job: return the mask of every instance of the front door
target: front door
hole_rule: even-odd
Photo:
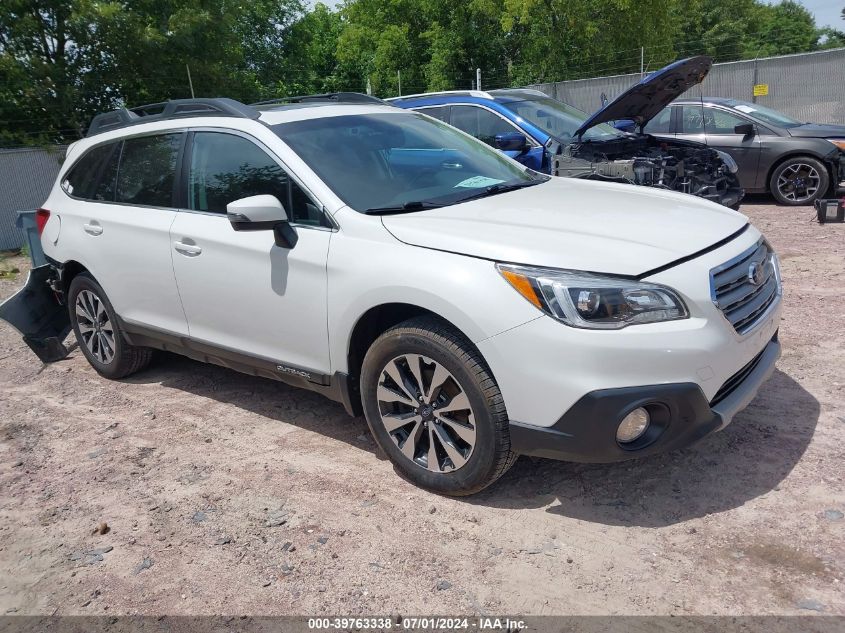
[[[288,370],[296,369],[327,374],[330,368],[327,329],[327,260],[332,228],[320,207],[286,172],[268,150],[252,139],[228,132],[199,131],[190,133],[187,178],[187,209],[179,212],[171,230],[175,274],[192,341],[206,344],[280,364]],[[283,204],[300,238],[292,250],[275,246],[273,231],[235,232],[226,217],[226,204],[240,198],[262,194],[275,195]]]

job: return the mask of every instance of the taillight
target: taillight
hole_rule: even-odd
[[[46,209],[41,208],[37,210],[35,216],[36,224],[39,236],[41,236],[46,225],[50,217],[50,211]]]

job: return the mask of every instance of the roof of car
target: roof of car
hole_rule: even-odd
[[[688,98],[678,99],[673,102],[675,104],[694,104],[705,103],[710,104],[731,106],[742,102],[733,98],[715,97],[702,97],[700,98]]]
[[[549,97],[544,93],[538,90],[526,89],[498,89],[490,91],[481,91],[473,90],[433,92],[408,95],[386,99],[389,103],[397,105],[431,106],[454,103],[475,103],[482,104],[492,102],[505,103],[517,101],[522,101],[539,97]]]
[[[129,108],[121,108],[95,115],[87,131],[86,137],[133,128],[141,125],[195,119],[223,118],[233,122],[239,120],[259,120],[272,123],[314,117],[315,110],[319,110],[320,117],[337,116],[340,112],[347,113],[375,112],[395,109],[379,98],[357,93],[328,93],[317,95],[308,95],[278,99],[247,105],[229,98],[201,98],[173,100]]]
[[[355,115],[385,113],[399,113],[403,111],[388,104],[382,105],[356,104],[302,103],[263,109],[260,112],[259,120],[269,125],[274,125],[287,122],[318,118],[322,118],[346,115]]]

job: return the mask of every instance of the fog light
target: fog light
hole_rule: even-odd
[[[639,407],[631,412],[623,419],[618,428],[616,436],[619,443],[630,443],[636,440],[642,436],[648,428],[650,421],[650,417],[648,412],[645,408]]]

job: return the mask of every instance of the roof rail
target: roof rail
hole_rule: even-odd
[[[117,110],[96,115],[92,120],[85,137],[146,122],[166,120],[185,117],[218,116],[256,119],[260,116],[260,112],[254,108],[232,99],[226,98],[200,98],[198,99],[181,99],[145,105],[132,108],[121,108]]]
[[[385,101],[390,102],[406,99],[423,97],[447,95],[458,96],[468,96],[491,100],[495,99],[491,94],[485,91],[473,90],[453,90],[451,91],[440,91],[399,96],[385,99]]]
[[[335,92],[333,93],[316,94],[285,97],[276,99],[266,100],[251,104],[253,106],[260,106],[291,103],[316,102],[361,103],[384,104],[383,100],[373,96],[354,92]]]

